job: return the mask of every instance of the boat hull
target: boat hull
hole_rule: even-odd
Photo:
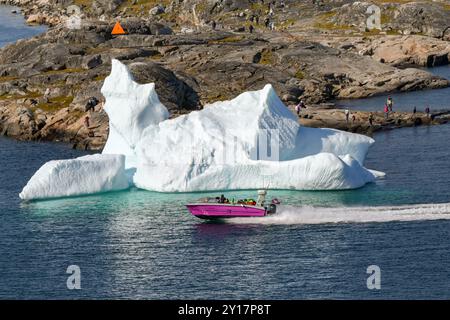
[[[206,219],[220,219],[225,218],[248,217],[264,217],[266,214],[266,209],[262,207],[257,206],[243,205],[221,204],[188,204],[187,207],[191,214],[199,218]]]

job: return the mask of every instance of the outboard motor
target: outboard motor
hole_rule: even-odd
[[[267,214],[267,215],[271,215],[275,214],[277,209],[276,205],[272,203],[273,204],[270,204],[266,210]]]

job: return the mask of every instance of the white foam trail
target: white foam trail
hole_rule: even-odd
[[[402,221],[435,220],[450,219],[450,203],[445,203],[441,204],[425,204],[397,206],[361,207],[336,207],[332,208],[304,206],[305,207],[283,206],[278,206],[278,213],[272,216],[257,218],[239,218],[229,219],[226,221],[230,223],[251,224],[314,224],[337,223],[360,223],[379,222]]]

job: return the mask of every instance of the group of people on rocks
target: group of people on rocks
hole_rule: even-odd
[[[91,96],[87,101],[84,107],[85,114],[86,113],[87,113],[83,120],[83,124],[86,129],[89,130],[88,134],[89,136],[93,136],[94,134],[90,127],[91,127],[91,124],[89,115],[91,111],[94,112],[97,105],[100,105],[100,111],[102,108],[104,103],[101,103],[95,96]],[[44,91],[43,99],[44,103],[52,103],[51,100],[51,93],[52,93],[50,88],[46,88],[45,93]],[[36,103],[34,104],[37,104],[37,100]]]
[[[394,105],[392,97],[389,96],[384,106],[384,112],[386,121],[389,117],[389,115],[392,111],[393,113],[393,105]],[[424,110],[427,116],[427,117],[431,118],[431,110],[429,106],[426,106],[425,110]],[[417,108],[418,107],[414,106],[413,110],[413,114],[414,116],[417,112]]]

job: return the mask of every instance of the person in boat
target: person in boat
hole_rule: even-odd
[[[226,203],[226,199],[223,194],[220,196],[220,198],[219,203],[223,203],[221,204]]]

